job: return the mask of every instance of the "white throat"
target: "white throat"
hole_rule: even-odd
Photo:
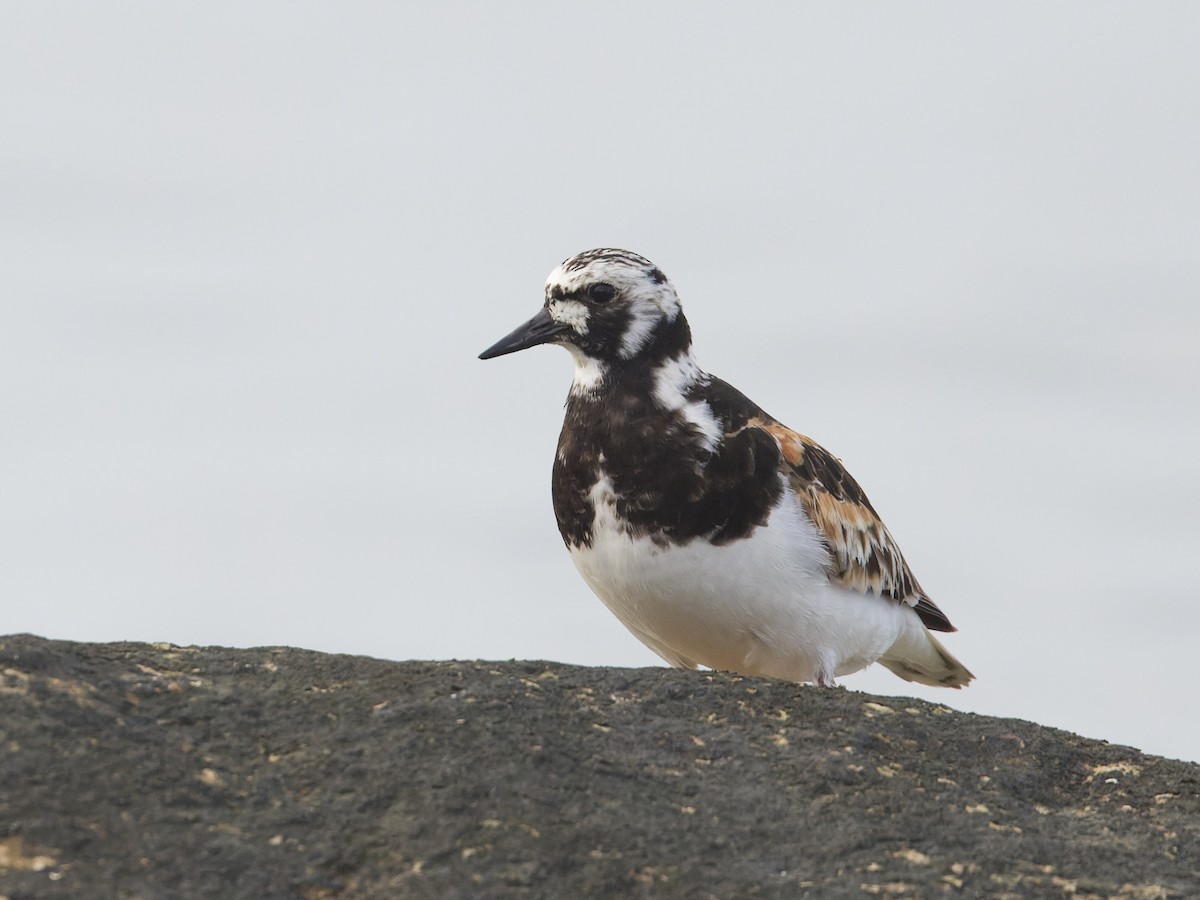
[[[587,355],[573,345],[566,345],[573,358],[575,365],[575,370],[570,391],[570,396],[583,396],[595,392],[603,382],[607,372],[607,365],[603,362]]]

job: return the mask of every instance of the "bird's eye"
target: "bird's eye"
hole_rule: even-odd
[[[590,285],[588,289],[588,295],[591,300],[598,303],[605,303],[611,300],[616,295],[616,289],[610,284],[601,282]]]

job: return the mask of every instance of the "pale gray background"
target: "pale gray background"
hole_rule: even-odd
[[[1200,402],[1200,6],[1190,3],[701,5],[693,4],[106,4],[0,6],[0,630],[86,640],[131,639],[233,645],[286,644],[394,658],[535,658],[636,667],[656,662],[585,589],[561,547],[549,504],[549,470],[571,368],[567,354],[547,348],[484,364],[474,355],[537,310],[545,275],[561,258],[594,245],[626,246],[653,258],[679,286],[704,365],[840,455],[868,490],[927,589],[962,630],[946,642],[979,676],[963,693],[914,688],[881,671],[844,679],[847,688],[924,696],[967,710],[1021,717],[1174,756],[1200,759],[1197,689]]]

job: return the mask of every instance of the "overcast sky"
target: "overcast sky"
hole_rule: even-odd
[[[1176,757],[1200,759],[1196,658],[1200,649],[1200,63],[1200,6],[1191,3],[897,4],[495,4],[118,3],[5,4],[0,32],[0,630],[80,640],[295,646],[392,658],[536,658],[632,667],[658,663],[589,593],[565,554],[550,510],[549,473],[571,370],[569,355],[550,347],[483,364],[475,355],[537,310],[546,274],[564,257],[593,246],[627,247],[653,259],[678,286],[703,365],[841,457],[869,493],[929,593],[961,630],[945,642],[979,677],[965,692],[917,688],[880,669],[841,680],[847,688],[936,699],[959,709],[1018,717]]]

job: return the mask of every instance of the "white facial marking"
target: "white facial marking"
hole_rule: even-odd
[[[604,282],[613,285],[618,291],[619,299],[612,301],[620,304],[630,320],[621,338],[618,353],[621,358],[628,359],[636,355],[644,346],[656,324],[661,321],[673,322],[680,312],[680,305],[676,291],[669,281],[656,279],[649,273],[655,270],[653,264],[641,257],[619,251],[611,251],[611,255],[600,255],[576,269],[572,264],[576,257],[566,261],[549,274],[546,287],[548,297],[557,294],[571,295],[593,284]],[[581,301],[550,299],[550,311],[555,320],[569,325],[580,334],[587,334],[589,308]]]
[[[647,260],[642,259],[640,264],[635,265],[625,259],[600,257],[579,268],[568,271],[566,267],[572,260],[568,260],[554,269],[547,278],[547,290],[560,289],[563,294],[571,294],[586,286],[601,282],[612,284],[626,299],[642,299],[658,310],[659,314],[668,321],[672,321],[681,309],[676,291],[669,281],[657,282],[646,272],[654,266]]]
[[[690,350],[662,363],[655,372],[654,399],[665,409],[681,412],[685,419],[694,426],[704,439],[706,448],[713,451],[722,437],[722,428],[708,403],[702,400],[688,401],[687,392],[692,386],[708,377],[699,368]]]
[[[569,326],[578,334],[585,335],[588,330],[589,311],[584,303],[573,300],[554,300],[549,303],[549,313],[556,322]]]
[[[620,335],[602,335],[601,339],[612,341],[599,356],[605,357],[614,352],[620,359],[631,359],[641,353],[659,323],[674,321],[681,313],[679,301],[674,288],[649,260],[625,250],[591,250],[566,260],[549,274],[546,286],[547,310],[554,321],[567,326],[579,337],[589,336],[595,342],[602,301],[585,293],[590,286],[600,283],[611,284],[617,293],[608,303],[614,304],[611,313],[603,318],[622,323],[625,331]],[[571,340],[569,334],[558,342],[571,352],[575,362],[575,372],[570,394],[577,396],[595,392],[609,375],[609,365],[589,354]],[[705,404],[690,404],[684,415],[704,434],[706,442],[714,443],[719,437],[719,429]],[[681,401],[667,408],[683,410],[686,404]],[[689,365],[698,372],[688,355]]]
[[[662,316],[661,311],[640,299],[635,299],[628,307],[630,322],[621,339],[621,346],[619,352],[620,357],[624,359],[630,359],[641,350],[653,329]]]

